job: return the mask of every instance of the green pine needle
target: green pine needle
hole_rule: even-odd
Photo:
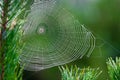
[[[111,80],[120,80],[120,57],[118,58],[117,56],[115,61],[111,58],[110,57],[107,61],[107,66],[110,79]]]
[[[98,69],[100,68],[94,69],[92,69],[88,67],[89,68],[80,69],[79,67],[75,66],[73,67],[72,65],[71,68],[68,68],[68,66],[64,67],[63,66],[59,67],[59,68],[62,75],[62,80],[97,80],[98,76],[103,72]]]
[[[21,19],[20,16],[22,14],[25,12],[25,6],[27,5],[27,1],[29,0],[0,0],[0,16],[3,16],[1,17],[0,18],[0,34],[3,36],[0,36],[1,39],[0,40],[2,44],[3,45],[0,45],[3,48],[0,51],[0,80],[22,80],[22,74],[23,68],[20,68],[20,56],[22,51],[23,45],[23,43],[21,39],[22,35],[22,31],[21,28],[23,25],[25,21],[23,20],[25,19]]]

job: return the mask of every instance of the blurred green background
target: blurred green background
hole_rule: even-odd
[[[103,73],[98,80],[107,80],[108,78],[107,70],[106,65],[106,60],[108,57],[112,57],[115,58],[116,56],[120,57],[120,0],[58,0],[59,4],[63,6],[64,7],[76,17],[80,22],[80,23],[85,25],[87,29],[88,29],[95,35],[96,39],[96,47],[91,56],[90,57],[86,57],[86,56],[81,59],[77,60],[74,62],[67,64],[70,65],[76,65],[80,67],[81,68],[91,66],[89,67],[95,68],[99,67],[103,72]],[[61,75],[59,70],[58,67],[55,67],[48,69],[37,72],[34,72],[24,71],[23,80],[61,80]],[[32,2],[31,0],[30,4]]]

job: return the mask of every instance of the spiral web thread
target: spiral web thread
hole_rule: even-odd
[[[54,0],[52,0],[44,2],[44,3],[38,0],[36,0],[32,6],[31,9],[31,11],[28,16],[28,20],[23,28],[25,33],[23,37],[23,41],[25,41],[25,46],[23,50],[23,54],[21,56],[21,65],[25,64],[25,70],[33,71],[37,71],[48,68],[64,64],[71,62],[79,58],[82,58],[87,52],[87,56],[90,56],[95,46],[95,38],[92,33],[79,23],[79,21],[74,18],[71,13],[70,13],[66,10],[64,8],[58,7],[58,6]]]

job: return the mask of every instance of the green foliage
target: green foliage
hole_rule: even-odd
[[[12,30],[7,31],[6,43],[5,47],[6,45],[7,48],[5,56],[4,65],[5,63],[5,75],[4,80],[18,80],[21,76],[21,70],[19,66],[19,62],[20,56],[22,49],[23,45],[22,47],[23,43],[22,44],[21,40],[22,33],[19,27],[20,24],[21,26],[21,23],[17,24],[19,25],[15,25],[17,26]]]
[[[2,17],[0,19],[0,24],[1,22],[0,27],[1,32],[0,34],[1,34],[0,38],[1,36],[0,43],[1,41],[0,60],[0,76],[1,74],[0,80],[22,80],[22,73],[23,69],[21,69],[19,64],[20,60],[20,55],[22,50],[23,44],[22,40],[21,42],[22,32],[21,27],[23,26],[24,20],[19,18],[19,14],[20,15],[25,11],[25,7],[27,2],[27,0],[1,0],[0,3],[0,12]]]
[[[111,58],[108,59],[107,64],[108,71],[110,79],[111,80],[120,80],[120,56],[119,58],[117,57],[115,61]]]
[[[102,73],[98,68],[96,69],[92,69],[88,67],[88,68],[81,69],[76,66],[75,67],[71,66],[70,70],[67,65],[66,67],[61,66],[61,67],[58,68],[60,69],[62,76],[62,80],[97,80],[98,76]]]

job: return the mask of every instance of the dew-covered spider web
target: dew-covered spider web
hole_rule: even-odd
[[[48,68],[64,64],[71,62],[77,59],[83,57],[86,53],[89,57],[95,46],[95,38],[92,33],[88,30],[82,25],[79,22],[70,12],[63,8],[57,5],[55,0],[43,0],[45,1],[39,0],[35,0],[31,8],[31,10],[27,18],[27,21],[24,26],[24,32],[23,41],[25,42],[25,46],[21,57],[21,65],[24,65],[25,63],[25,70],[33,71],[37,71]]]

